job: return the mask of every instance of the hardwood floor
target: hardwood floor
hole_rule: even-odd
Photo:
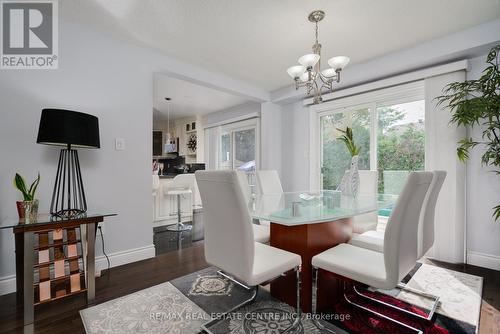
[[[199,242],[188,248],[159,255],[154,258],[112,268],[102,276],[96,279],[96,297],[95,304],[97,304],[156,285],[207,267],[204,257],[203,244]],[[85,295],[79,295],[35,307],[35,333],[47,334],[78,333],[85,333],[78,311],[86,306]],[[23,310],[22,305],[16,305],[16,293],[0,296],[0,333],[23,333]]]
[[[437,261],[426,260],[426,263],[453,270],[483,277],[483,291],[479,329],[479,334],[500,334],[500,271],[499,271],[468,265],[453,264]]]
[[[160,255],[154,258],[118,267],[112,268],[101,277],[96,279],[96,304],[104,302],[179,277],[206,267],[203,250],[203,242],[197,242],[192,247]],[[35,333],[57,334],[62,333],[85,333],[78,311],[86,307],[85,296],[75,296],[48,304],[41,305],[35,309]],[[427,261],[427,263],[450,269],[484,277],[483,296],[480,325],[480,333],[496,334],[500,333],[500,271],[496,271],[472,266],[455,265],[433,261]],[[22,305],[16,305],[16,294],[0,295],[0,333],[23,333],[22,318],[23,313]]]

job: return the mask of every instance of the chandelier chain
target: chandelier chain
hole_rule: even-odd
[[[316,44],[319,44],[318,37],[318,22],[315,22],[315,40]]]

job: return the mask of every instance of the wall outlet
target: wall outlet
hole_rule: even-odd
[[[98,223],[98,227],[101,227],[97,229],[97,234],[98,236],[101,232],[103,236],[105,235],[105,231],[104,224],[102,223]]]
[[[123,138],[115,138],[115,150],[119,151],[124,150],[125,150],[125,139]]]

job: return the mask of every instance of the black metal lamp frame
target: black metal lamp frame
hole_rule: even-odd
[[[60,150],[59,160],[52,197],[50,211],[52,215],[65,218],[69,218],[84,214],[87,210],[87,206],[78,155],[77,151],[71,148],[69,143],[66,148]]]

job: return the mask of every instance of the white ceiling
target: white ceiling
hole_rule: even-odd
[[[186,81],[178,79],[161,74],[155,74],[154,83],[154,120],[166,119],[168,106],[170,102],[170,118],[172,119],[206,114],[228,108],[248,102],[247,99]],[[164,97],[170,97],[171,101],[167,102]]]
[[[500,0],[290,0],[212,0],[196,1],[174,0],[65,0],[61,5],[61,14],[68,18],[79,20],[114,33],[127,40],[158,49],[172,57],[252,83],[268,90],[272,90],[291,84],[285,68],[296,64],[298,57],[309,52],[313,39],[313,25],[307,21],[307,16],[312,10],[321,9],[326,10],[326,18],[320,25],[320,41],[323,45],[323,54],[326,59],[337,54],[351,56],[351,64],[362,62],[389,52],[405,48],[486,22],[500,17]]]

